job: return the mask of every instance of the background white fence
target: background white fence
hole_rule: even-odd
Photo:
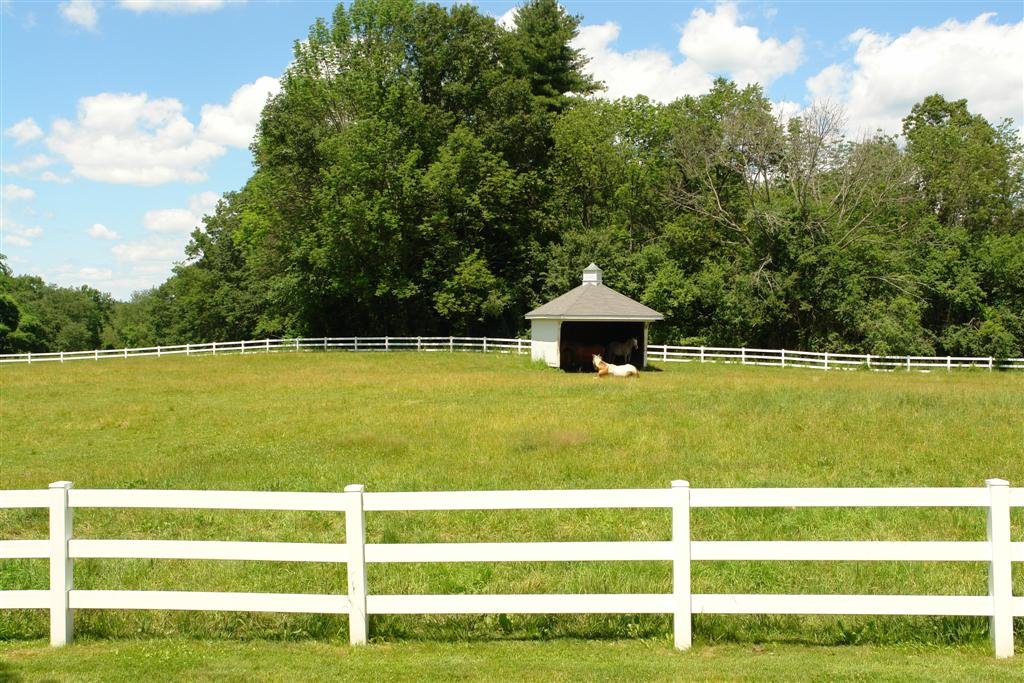
[[[133,348],[0,355],[0,363],[29,363],[181,355],[249,354],[288,351],[397,351],[446,352],[467,351],[530,354],[530,339],[478,337],[384,337],[333,337],[250,340]],[[827,370],[866,368],[874,370],[950,370],[963,368],[1004,369],[1024,369],[1024,358],[998,359],[992,357],[918,356],[887,356],[747,348],[660,345],[650,344],[647,350],[647,361],[678,362],[719,362],[752,365],[803,367]]]
[[[691,489],[687,481],[673,481],[670,489],[643,489],[367,493],[362,485],[349,486],[341,493],[139,490],[75,490],[69,482],[55,482],[46,490],[0,491],[0,508],[49,508],[49,540],[0,540],[0,558],[38,558],[50,560],[50,590],[0,590],[0,609],[49,609],[52,645],[70,643],[73,635],[73,612],[78,609],[145,609],[294,612],[349,614],[351,644],[367,642],[369,614],[605,613],[657,613],[673,615],[674,645],[681,650],[691,646],[691,614],[968,615],[988,617],[995,656],[1011,657],[1014,650],[1013,617],[1024,616],[1024,597],[1012,596],[1012,562],[1024,562],[1024,542],[1011,542],[1010,508],[1024,506],[1024,490],[992,478],[979,488]],[[672,537],[663,541],[366,544],[366,512],[457,510],[562,509],[570,508],[670,508]],[[672,562],[672,592],[663,594],[608,594],[376,595],[367,590],[366,563],[378,562],[628,561],[655,560]],[[943,561],[988,563],[988,595],[971,596],[929,595],[692,594],[691,563],[710,560],[889,561]],[[987,540],[973,541],[703,541],[691,539],[690,510],[704,507],[973,507],[987,510]],[[334,594],[282,594],[227,592],[103,590],[78,590],[72,584],[75,558],[126,558],[281,561],[347,563],[348,582]],[[330,511],[345,513],[346,535],[344,544],[215,541],[74,539],[72,517],[74,508],[163,508]]]

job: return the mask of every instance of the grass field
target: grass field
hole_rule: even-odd
[[[354,482],[376,491],[538,488],[662,487],[679,477],[698,487],[759,486],[980,486],[990,476],[1024,484],[1024,374],[977,372],[908,374],[669,364],[632,382],[612,382],[539,368],[520,357],[469,354],[301,354],[68,363],[0,367],[0,488],[34,488],[64,478],[81,487],[179,488],[334,491]],[[822,673],[820,656],[848,673],[862,666],[892,673],[921,653],[938,674],[1024,675],[1022,665],[989,661],[984,618],[696,617],[694,654],[672,655],[668,617],[605,616],[527,617],[378,617],[371,623],[372,646],[362,653],[345,648],[346,619],[327,616],[84,611],[76,616],[77,633],[88,641],[65,652],[51,652],[37,641],[48,633],[44,613],[0,612],[0,673],[33,675],[77,662],[84,677],[134,652],[141,660],[169,655],[193,677],[251,677],[253,642],[305,666],[330,657],[412,678],[447,651],[461,661],[498,656],[494,676],[520,664],[552,679],[562,660],[623,662],[623,667],[574,669],[602,677],[643,665],[651,677],[744,678],[747,659],[775,663],[764,677]],[[985,594],[987,567],[979,563],[894,563],[706,562],[693,565],[694,592],[902,593]],[[369,590],[376,593],[667,592],[672,581],[668,562],[370,565]],[[547,540],[657,540],[669,537],[668,511],[516,511],[443,513],[369,513],[368,542]],[[983,540],[986,520],[981,510],[701,510],[692,513],[695,539]],[[335,592],[344,587],[344,566],[292,563],[77,560],[76,587],[105,588]],[[162,538],[335,542],[345,537],[341,514],[82,510],[75,513],[77,538]],[[45,561],[0,561],[0,589],[46,588]],[[0,512],[3,538],[43,538],[47,521],[42,510]],[[1024,515],[1014,512],[1014,540],[1024,540]],[[1024,570],[1014,573],[1015,594],[1024,594]]]

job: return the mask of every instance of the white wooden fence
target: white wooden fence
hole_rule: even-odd
[[[508,353],[521,355],[530,353],[530,339],[479,337],[384,337],[330,337],[250,340],[150,347],[21,354],[0,354],[0,363],[30,363],[180,355],[250,354],[289,351],[320,351],[337,350],[366,352],[371,351],[470,351]],[[887,356],[747,348],[660,345],[652,344],[647,347],[647,360],[670,362],[716,362],[771,366],[816,368],[825,370],[865,368],[875,370],[950,370],[962,368],[1005,369],[1024,369],[1024,358],[998,359],[992,357],[916,356]]]
[[[349,614],[351,644],[367,642],[369,614],[604,613],[656,613],[673,615],[675,647],[686,650],[691,644],[691,614],[956,615],[988,616],[995,656],[1010,657],[1014,650],[1013,616],[1024,616],[1024,597],[1012,595],[1012,562],[1024,562],[1024,542],[1011,542],[1010,508],[1024,506],[1024,488],[1011,488],[1005,480],[990,479],[980,488],[780,488],[690,489],[687,481],[675,481],[666,489],[564,490],[367,493],[362,485],[349,486],[341,493],[143,490],[76,490],[69,481],[54,482],[47,490],[0,491],[0,508],[49,508],[50,539],[0,541],[0,558],[38,558],[50,560],[50,590],[0,590],[0,609],[49,609],[52,645],[70,643],[75,609],[147,609],[292,612]],[[366,544],[366,512],[459,510],[562,509],[571,508],[671,508],[672,538],[661,541]],[[987,509],[987,541],[704,541],[691,539],[690,510],[709,507],[967,507]],[[662,594],[607,594],[377,595],[367,590],[366,563],[429,562],[626,561],[672,561],[673,592]],[[784,560],[815,561],[943,561],[988,563],[988,594],[972,596],[930,595],[692,594],[690,577],[692,562]],[[74,508],[165,508],[332,511],[346,514],[345,543],[300,543],[159,540],[75,540],[71,527]],[[75,558],[128,558],[281,561],[347,563],[348,582],[334,594],[287,594],[175,591],[79,590],[72,585]]]

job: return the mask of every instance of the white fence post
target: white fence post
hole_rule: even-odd
[[[689,482],[685,480],[673,480],[672,485],[672,507],[673,613],[674,647],[679,650],[689,649],[692,644],[692,621],[690,529],[690,493]]]
[[[870,371],[871,367],[871,354],[867,354],[866,358],[867,360],[867,367]]]
[[[952,367],[951,362],[951,357],[947,355],[946,363],[947,367],[947,371],[951,371]]]
[[[994,357],[989,357],[988,360],[988,369],[991,371],[993,368]]]
[[[911,370],[911,360],[909,356],[907,356],[906,359],[906,368],[908,372]]]
[[[359,340],[358,336],[353,338],[354,351],[358,351],[359,349],[358,342],[359,344]]]
[[[384,341],[384,349],[386,352],[390,351],[389,336],[385,336]]]
[[[781,366],[785,368],[786,360],[785,353],[786,353],[785,349],[781,349]]]
[[[746,351],[745,347],[741,347],[741,364],[746,364]]]
[[[417,345],[416,347],[417,351],[422,351],[421,347],[422,339],[420,336],[417,336]]]
[[[242,340],[241,343],[241,355],[244,355],[245,353],[245,340]]]
[[[482,348],[483,353],[487,353],[487,336],[483,337]]]
[[[824,369],[827,371],[829,368],[829,353],[825,351],[824,356]]]
[[[328,347],[328,338],[324,336],[322,347],[323,345],[323,350],[326,351]]]
[[[701,345],[700,350],[700,363],[704,364],[705,360],[705,347]]]
[[[189,356],[190,356],[190,344],[186,344],[186,355]]]
[[[98,349],[96,350],[94,350],[94,359],[98,361],[99,357],[98,353]]]
[[[157,356],[160,357],[161,355],[161,348],[158,344],[157,349]]]
[[[73,566],[68,554],[68,543],[73,531],[71,511],[68,505],[68,490],[72,487],[72,483],[67,481],[59,481],[49,484],[50,580],[49,584],[50,602],[50,638],[52,646],[61,646],[70,643],[73,637],[73,616],[69,606],[69,592],[73,585]]]
[[[366,645],[368,634],[367,597],[365,551],[365,523],[363,497],[365,489],[364,485],[354,484],[345,487],[345,492],[349,498],[349,503],[346,507],[346,543],[348,554],[347,568],[348,586],[348,596],[351,606],[349,617],[350,645]]]
[[[988,479],[986,483],[990,496],[990,501],[987,520],[987,535],[991,550],[991,558],[989,570],[989,593],[992,599],[992,615],[990,619],[990,631],[995,657],[1000,658],[1011,657],[1014,653],[1013,619],[1011,610],[1012,592],[1012,570],[1010,553],[1011,545],[1009,487],[1009,482],[1001,479]]]
[[[454,351],[454,337],[450,335],[449,342],[450,352],[453,353]]]

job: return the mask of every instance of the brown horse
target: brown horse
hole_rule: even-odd
[[[592,362],[592,357],[595,355],[601,356],[604,352],[604,347],[599,344],[591,344],[580,342],[567,342],[562,347],[561,355],[562,365],[568,367],[574,367],[578,369],[589,367]]]

